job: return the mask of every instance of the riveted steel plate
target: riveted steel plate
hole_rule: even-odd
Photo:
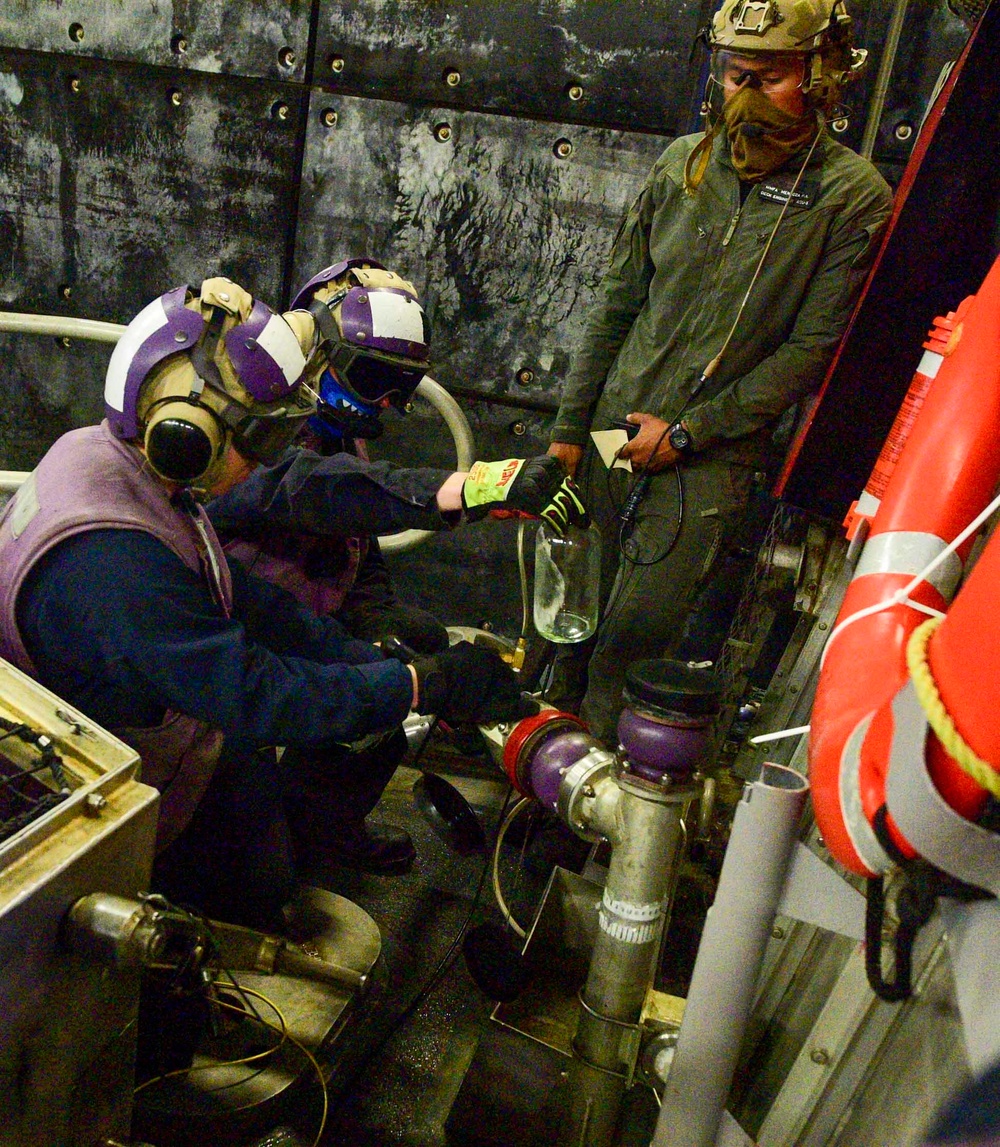
[[[349,3],[320,0],[314,81],[339,92],[533,116],[569,122],[600,123],[677,135],[688,127],[698,58],[692,59],[694,39],[713,5],[702,0],[548,0],[538,4],[520,0],[470,0],[444,4],[433,0],[355,0]]]
[[[284,80],[302,80],[306,70],[311,3],[307,0],[248,0],[239,4],[220,0],[92,0],[5,0],[0,7],[0,47],[36,50],[70,56],[92,57]]]
[[[296,285],[325,265],[350,255],[369,254],[413,280],[431,318],[433,375],[445,386],[468,389],[489,398],[524,400],[554,409],[572,350],[579,341],[587,311],[604,270],[618,223],[668,139],[661,137],[329,95],[314,90],[306,136],[295,260]]]
[[[0,50],[0,308],[125,322],[154,296],[171,287],[222,272],[277,305],[283,288],[286,252],[293,223],[297,149],[305,92],[297,86]],[[6,335],[0,342],[0,455],[3,468],[20,469],[32,466],[61,430],[98,417],[106,347],[64,347],[51,338]]]

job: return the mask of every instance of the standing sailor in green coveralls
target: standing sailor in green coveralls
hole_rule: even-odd
[[[570,705],[583,694],[582,658],[590,657],[581,713],[597,737],[614,744],[626,666],[639,658],[670,656],[678,644],[688,610],[730,544],[750,497],[754,474],[768,469],[780,417],[821,383],[866,277],[890,209],[891,191],[873,165],[833,139],[825,125],[844,85],[859,73],[866,54],[851,47],[849,19],[842,0],[725,0],[707,33],[712,65],[707,94],[708,131],[675,140],[660,157],[621,225],[555,420],[549,450],[575,473],[604,536],[610,599],[593,645],[566,649],[558,660],[549,699]],[[589,442],[589,433],[626,421],[638,430],[620,452],[634,468],[629,487],[609,491],[608,474]]]

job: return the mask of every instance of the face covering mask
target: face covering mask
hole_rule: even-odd
[[[812,141],[818,126],[815,113],[810,110],[800,117],[793,116],[778,107],[761,92],[745,85],[725,103],[722,114],[729,143],[732,163],[740,179],[749,182],[757,181],[779,168]]]
[[[795,117],[777,107],[760,91],[747,85],[738,91],[723,105],[722,112],[690,154],[685,167],[684,184],[687,194],[693,194],[704,177],[715,136],[724,128],[729,141],[731,159],[740,179],[749,182],[757,181],[779,168],[791,157],[808,145],[816,134],[818,123],[815,112],[810,110],[800,117]]]

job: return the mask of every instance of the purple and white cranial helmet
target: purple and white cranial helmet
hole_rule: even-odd
[[[412,284],[370,258],[352,258],[333,265],[309,279],[293,299],[292,307],[306,309],[315,319],[319,330],[321,363],[351,397],[364,406],[405,405],[430,367],[430,325]]]
[[[312,342],[312,332],[295,331],[288,320],[229,280],[218,278],[206,280],[199,293],[184,285],[155,298],[129,323],[112,354],[105,378],[105,413],[113,433],[129,441],[141,436],[139,405],[143,384],[171,355],[188,354],[200,383],[217,391],[247,410],[270,408],[289,399],[300,385],[306,362],[302,341]]]

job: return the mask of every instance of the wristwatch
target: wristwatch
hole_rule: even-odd
[[[668,429],[668,441],[671,447],[686,460],[693,454],[693,442],[691,433],[679,421]]]

